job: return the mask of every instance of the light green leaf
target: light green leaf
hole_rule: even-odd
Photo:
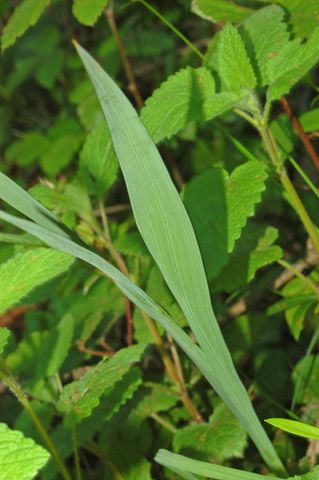
[[[302,38],[306,38],[310,37],[315,28],[319,27],[319,17],[318,0],[310,0],[306,2],[303,0],[276,0],[276,3],[280,4],[288,13],[289,19],[289,23],[293,25],[294,32],[298,36]],[[271,3],[271,0],[267,3]]]
[[[2,313],[14,305],[18,302],[35,288],[66,271],[72,264],[74,260],[71,256],[46,248],[39,247],[30,249],[16,255],[6,262],[0,265],[0,313]]]
[[[197,14],[201,17],[210,21],[215,22],[240,22],[246,18],[253,10],[249,8],[237,4],[231,0],[192,0],[192,11]]]
[[[319,400],[319,355],[310,355],[303,358],[294,368],[292,377],[296,388],[295,397],[296,403],[301,404],[317,403]]]
[[[265,166],[262,162],[250,161],[235,169],[229,177],[228,171],[217,168],[210,168],[191,180],[184,189],[183,196],[186,208],[191,218],[203,258],[208,278],[212,278],[218,274],[221,268],[226,262],[229,255],[233,250],[236,242],[249,217],[254,214],[255,206],[261,199],[261,193],[265,188],[265,182],[267,175]]]
[[[103,12],[103,10],[108,6],[108,0],[96,0],[92,1],[84,0],[73,0],[72,12],[79,22],[83,24],[83,25],[92,26],[96,23],[97,20]]]
[[[224,404],[220,404],[215,410],[208,423],[196,424],[190,425],[178,430],[174,437],[173,441],[174,449],[178,452],[182,452],[187,455],[188,453],[197,459],[212,462],[222,463],[223,461],[234,457],[241,458],[244,450],[247,445],[247,437],[245,432],[238,421]]]
[[[231,292],[249,283],[255,276],[257,270],[281,258],[283,253],[280,247],[273,244],[278,237],[278,231],[272,227],[266,227],[252,224],[247,226],[225,266],[218,275],[216,283],[216,289]]]
[[[67,385],[64,389],[57,404],[58,410],[66,415],[65,420],[66,427],[79,422],[90,415],[93,409],[98,406],[102,395],[108,388],[120,380],[129,370],[134,362],[138,362],[146,346],[142,345],[134,345],[134,346],[122,349],[115,356],[108,360],[103,360],[89,371],[79,380]]]
[[[293,40],[286,44],[268,63],[268,80],[270,85],[268,91],[268,96],[270,100],[274,100],[279,99],[282,95],[287,94],[296,83],[305,76],[308,71],[312,69],[318,61],[319,57],[319,27],[312,34],[307,42],[303,43],[298,39]]]
[[[57,175],[60,171],[67,167],[71,162],[75,154],[79,148],[82,140],[82,136],[78,134],[67,134],[58,138],[51,143],[50,147],[46,150],[44,154],[41,158],[40,162],[42,169],[46,175],[53,176]]]
[[[5,347],[8,341],[10,334],[10,330],[6,329],[8,328],[1,327],[0,330],[0,356],[4,350]]]
[[[109,126],[114,146],[124,175],[137,225],[147,246],[162,272],[168,285],[183,311],[202,349],[207,363],[203,370],[204,375],[208,375],[218,393],[238,417],[255,442],[265,460],[274,468],[281,469],[281,463],[262,427],[253,409],[247,394],[236,372],[211,306],[210,296],[200,252],[190,220],[161,158],[156,148],[132,106],[113,81],[87,52],[76,44],[77,49],[95,88]]]
[[[196,460],[191,459],[187,457],[169,452],[170,451],[160,449],[155,458],[156,462],[166,467],[201,476],[211,478],[217,480],[281,480],[278,478],[270,476],[265,477],[265,476],[253,473],[222,466],[212,464]]]
[[[230,24],[227,24],[220,33],[217,49],[218,72],[229,90],[240,95],[247,89],[253,90],[256,85],[256,80],[254,72],[247,53],[245,45],[237,29]]]
[[[319,440],[319,428],[298,421],[278,418],[272,418],[264,421],[275,427],[279,428],[289,433],[306,438],[311,439]]]
[[[287,29],[287,25],[283,21],[285,15],[285,11],[277,5],[272,5],[261,9],[247,18],[243,24],[240,30],[245,41],[251,60],[254,60],[255,73],[257,74],[258,84],[262,86],[268,83],[267,67],[270,60],[288,43],[290,35]]]
[[[188,67],[181,70],[167,79],[152,95],[146,102],[145,106],[141,112],[141,119],[153,140],[157,143],[166,138],[169,138],[180,130],[186,127],[189,122],[194,121],[201,123],[209,120],[229,109],[238,101],[237,97],[228,93],[219,94],[215,94],[215,82],[210,72],[205,67],[195,68]]]
[[[299,118],[299,120],[303,129],[306,133],[309,133],[315,131],[319,129],[319,107],[308,111],[305,111]]]
[[[21,432],[12,430],[4,423],[0,423],[0,480],[29,480],[35,477],[38,471],[45,465],[49,458],[49,453],[42,447],[38,445],[31,439],[24,437]]]
[[[17,38],[23,35],[28,28],[35,24],[47,6],[50,2],[50,0],[23,0],[15,9],[13,14],[4,28],[2,36],[2,49],[5,50],[16,42]]]
[[[24,134],[22,138],[10,144],[8,148],[5,153],[5,157],[8,162],[12,162],[16,163],[21,166],[26,167],[33,163],[44,154],[45,150],[49,147],[50,143],[46,136],[39,132],[35,131],[31,131]]]
[[[80,155],[80,168],[83,173],[85,173],[87,178],[93,177],[93,186],[91,189],[99,195],[103,195],[113,184],[117,177],[119,168],[109,132],[104,122],[103,123],[91,131],[91,132],[87,137]]]

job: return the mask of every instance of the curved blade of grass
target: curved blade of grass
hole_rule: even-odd
[[[264,420],[271,425],[281,429],[289,433],[306,438],[311,439],[319,440],[319,428],[305,423],[293,420],[277,418],[272,418],[270,419]]]
[[[137,225],[148,248],[159,267],[169,287],[182,309],[206,357],[205,375],[218,393],[241,422],[253,440],[267,464],[274,470],[284,471],[280,460],[256,415],[246,391],[237,374],[212,308],[208,286],[199,249],[192,225],[179,195],[174,186],[157,149],[130,103],[114,82],[91,56],[81,47],[74,43],[96,91],[108,124],[114,146],[126,183]]]
[[[203,353],[200,349],[191,339],[166,313],[161,307],[157,304],[140,288],[124,275],[116,268],[101,257],[90,250],[74,242],[68,238],[47,230],[47,229],[30,221],[13,216],[0,210],[0,219],[9,223],[35,236],[54,249],[67,253],[87,263],[96,268],[111,279],[126,296],[136,305],[155,320],[160,323],[194,362],[200,370],[204,370],[205,358]]]
[[[158,463],[173,470],[202,476],[218,480],[280,480],[279,478],[268,476],[267,477],[257,474],[212,464],[201,461],[190,459],[190,458],[161,449],[158,452],[155,459]]]

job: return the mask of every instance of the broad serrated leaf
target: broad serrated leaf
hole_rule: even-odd
[[[120,409],[124,405],[131,399],[142,383],[141,372],[137,367],[133,367],[124,375],[122,379],[108,389],[103,395],[99,406],[92,412],[90,416],[86,418],[76,425],[77,443],[78,447],[82,446],[100,430],[102,425],[105,425]],[[71,435],[70,428],[60,424],[52,434],[52,439],[55,444],[59,446],[60,454],[63,459],[67,459],[73,455],[73,445],[71,439]],[[50,460],[42,473],[44,480],[50,480],[56,477],[58,470],[56,462]]]
[[[293,420],[277,418],[272,418],[270,419],[264,420],[271,425],[284,431],[292,434],[306,438],[311,439],[319,440],[319,428],[305,423]]]
[[[186,185],[183,196],[186,207],[192,221],[203,258],[206,271],[208,278],[212,278],[217,275],[234,248],[236,240],[240,237],[241,232],[249,217],[253,215],[256,205],[261,199],[261,193],[265,188],[265,181],[267,177],[266,168],[262,162],[250,161],[235,169],[229,177],[228,171],[217,168],[213,168],[205,171],[193,179]]]
[[[208,423],[196,424],[191,425],[177,431],[173,440],[174,449],[178,452],[182,452],[186,455],[190,455],[195,458],[201,460],[220,463],[226,460],[234,457],[238,458],[242,457],[244,449],[247,445],[247,435],[240,425],[238,421],[224,404],[220,404],[215,410]]]
[[[49,453],[42,447],[38,445],[31,439],[24,437],[21,432],[12,430],[4,423],[0,423],[0,480],[29,480],[35,477],[38,471],[45,465],[49,458]]]
[[[294,33],[298,36],[303,38],[307,38],[311,36],[313,30],[319,26],[319,9],[318,0],[307,0],[306,2],[303,0],[276,0],[275,4],[276,3],[280,4],[289,13],[288,18],[289,23],[293,26]],[[271,0],[268,2],[271,3]]]
[[[34,248],[18,254],[6,262],[0,265],[0,313],[2,313],[14,305],[18,302],[35,288],[52,279],[64,272],[67,271],[74,261],[72,257],[51,249],[41,248]]]
[[[268,63],[267,71],[269,87],[268,92],[268,98],[271,100],[279,99],[283,95],[289,93],[292,87],[308,73],[315,65],[318,61],[319,57],[319,28],[318,27],[304,44],[298,39],[291,41],[284,46]]]
[[[256,75],[258,80],[258,84],[262,86],[268,84],[268,76],[267,72],[268,62],[288,43],[290,35],[284,22],[285,11],[277,5],[272,5],[259,10],[247,18],[240,29],[249,53],[250,58],[253,62]]]
[[[133,363],[139,361],[145,347],[144,345],[137,345],[120,350],[114,357],[108,360],[104,360],[94,367],[78,381],[73,382],[65,387],[56,406],[60,412],[65,414],[65,424],[69,426],[79,422],[90,415],[93,409],[99,405],[100,399],[105,390],[120,380],[131,367]]]
[[[280,247],[274,244],[278,236],[278,231],[272,227],[265,227],[258,225],[248,225],[242,235],[230,257],[227,263],[223,268],[217,277],[216,284],[216,289],[231,292],[249,283],[255,276],[257,270],[281,258],[283,253]]]
[[[10,335],[10,330],[6,329],[8,328],[0,327],[0,354],[1,356],[7,343]]]
[[[299,476],[295,476],[289,480],[319,480],[319,468],[317,465],[314,470],[306,474]]]
[[[3,30],[2,39],[2,49],[5,50],[16,42],[17,38],[23,35],[27,29],[35,24],[47,6],[50,2],[50,0],[23,0],[16,8],[13,14],[6,25]]]
[[[103,123],[91,131],[91,132],[87,137],[80,155],[80,173],[84,173],[88,181],[93,178],[92,186],[88,185],[91,190],[99,195],[103,195],[113,184],[117,177],[119,168],[109,132],[105,124]]]
[[[84,0],[73,0],[72,12],[77,19],[81,24],[89,26],[93,26],[104,10],[108,4],[108,0],[96,0],[92,1]]]
[[[247,7],[239,5],[231,0],[192,0],[192,11],[201,17],[210,21],[215,22],[239,22],[245,19],[253,10]]]
[[[210,72],[205,67],[195,68],[188,67],[181,70],[167,79],[152,95],[146,102],[145,106],[141,112],[141,119],[152,138],[156,143],[175,134],[180,130],[186,127],[189,122],[193,121],[201,123],[209,120],[229,109],[235,105],[238,100],[236,96],[227,93],[215,94],[215,82]]]
[[[256,78],[251,64],[248,55],[245,45],[237,29],[230,24],[227,24],[220,34],[217,49],[218,72],[228,89],[234,93],[241,94],[247,90],[253,90],[256,85]]]

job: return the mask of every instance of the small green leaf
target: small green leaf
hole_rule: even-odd
[[[309,133],[314,131],[319,130],[319,107],[308,111],[305,111],[299,118],[299,120],[303,129],[306,133]]]
[[[16,255],[6,262],[0,265],[0,314],[20,301],[25,296],[38,286],[50,280],[64,272],[71,266],[74,261],[72,257],[51,249],[39,247],[30,249]]]
[[[94,367],[78,381],[73,382],[65,387],[57,404],[58,410],[66,415],[65,420],[65,424],[69,426],[79,422],[90,415],[93,409],[98,406],[102,395],[108,388],[120,380],[129,370],[134,362],[138,362],[146,346],[142,345],[134,345],[134,346],[122,349],[115,356],[108,360],[104,360]]]
[[[249,161],[235,169],[229,177],[228,171],[217,168],[212,168],[193,178],[186,186],[183,193],[184,202],[193,224],[204,261],[206,272],[209,278],[215,277],[226,262],[235,245],[236,240],[240,237],[241,232],[249,217],[253,215],[256,205],[261,199],[261,194],[265,187],[265,181],[267,177],[266,169],[263,163],[258,161]]]
[[[8,328],[0,327],[0,355],[1,355],[8,341],[10,334],[10,330],[6,329]]]
[[[283,253],[280,247],[273,244],[278,237],[278,232],[275,228],[251,224],[247,226],[225,266],[221,271],[217,277],[216,286],[218,290],[223,290],[231,292],[249,283],[255,276],[257,270],[281,258]]]
[[[0,423],[0,478],[4,480],[30,480],[35,477],[38,471],[45,465],[49,458],[49,453],[42,447],[38,445],[31,439],[24,437],[21,432],[12,430],[4,423]]]
[[[35,24],[47,6],[50,2],[50,0],[23,0],[16,8],[13,14],[4,28],[2,36],[2,49],[5,50],[16,42],[17,38],[23,35],[28,28]]]
[[[285,419],[275,418],[271,418],[271,419],[264,420],[271,425],[275,427],[279,428],[289,433],[306,438],[311,439],[319,440],[319,428],[297,421]]]
[[[108,129],[104,122],[103,123],[91,131],[91,132],[87,137],[80,155],[80,167],[81,173],[85,175],[89,182],[91,177],[93,180],[89,186],[91,190],[99,195],[103,195],[113,184],[117,177],[119,168],[118,163]]]
[[[89,26],[93,26],[101,15],[108,4],[108,0],[96,0],[92,1],[84,0],[73,0],[72,12],[77,19],[81,24]]]
[[[195,68],[188,67],[181,70],[167,79],[152,95],[146,102],[145,106],[141,112],[141,119],[156,144],[166,138],[169,138],[180,130],[186,127],[189,122],[194,121],[201,123],[209,120],[229,109],[238,101],[237,97],[228,93],[215,94],[215,82],[210,72],[205,67]]]
[[[305,76],[308,71],[312,69],[318,61],[319,57],[319,27],[312,34],[307,42],[303,43],[298,39],[289,42],[269,61],[267,69],[268,79],[269,83],[268,96],[270,100],[274,100],[279,99],[282,95],[287,94],[296,83]]]
[[[227,24],[220,34],[217,49],[218,71],[228,89],[228,90],[241,95],[246,89],[253,90],[256,85],[256,78],[251,64],[248,55],[245,45],[237,29],[230,24]]]
[[[246,18],[253,10],[244,6],[239,5],[231,0],[192,0],[192,11],[197,14],[201,17],[210,21],[215,22],[240,22]]]
[[[267,72],[268,62],[288,43],[290,35],[284,22],[285,11],[277,5],[272,5],[261,9],[247,18],[243,24],[240,30],[244,39],[249,52],[250,58],[255,61],[254,65],[258,80],[258,84],[262,86],[268,83],[268,76]]]
[[[8,148],[5,153],[5,157],[8,162],[13,162],[23,167],[26,167],[32,164],[43,155],[46,150],[50,145],[50,142],[45,135],[39,132],[35,131],[31,131],[24,134],[22,138],[10,144]]]
[[[174,449],[178,452],[191,455],[197,459],[212,462],[220,463],[227,459],[235,457],[240,459],[243,455],[243,452],[247,444],[247,436],[244,430],[240,425],[238,421],[224,404],[220,404],[215,410],[208,423],[196,424],[190,425],[178,430],[174,437],[173,441]]]

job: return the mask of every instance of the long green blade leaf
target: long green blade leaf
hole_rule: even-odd
[[[114,146],[126,183],[137,225],[149,250],[160,268],[168,285],[183,311],[206,357],[206,361],[204,373],[217,392],[239,419],[255,443],[268,465],[275,470],[284,471],[281,462],[258,419],[251,404],[246,391],[236,372],[229,352],[223,338],[211,305],[209,290],[199,249],[192,225],[182,202],[174,186],[157,149],[132,106],[114,82],[99,65],[83,48],[76,43],[76,47],[94,86],[104,112],[111,134]]]
[[[293,420],[277,418],[273,418],[266,420],[266,422],[289,433],[306,438],[311,439],[319,440],[319,428],[305,423]]]
[[[176,471],[181,471],[210,478],[217,480],[281,480],[277,478],[269,476],[266,477],[258,474],[212,464],[201,461],[190,459],[190,458],[161,449],[156,455],[155,460],[160,464]]]

